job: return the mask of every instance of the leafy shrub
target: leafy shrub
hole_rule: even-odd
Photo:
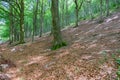
[[[2,27],[0,31],[0,35],[2,38],[6,38],[9,37],[9,28],[7,27]]]

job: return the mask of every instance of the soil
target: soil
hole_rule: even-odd
[[[67,46],[64,47],[54,51],[51,51],[50,48],[52,44],[51,43],[53,39],[53,37],[46,33],[43,37],[39,38],[37,36],[34,42],[28,42],[24,44],[15,46],[10,46],[6,43],[0,45],[0,53],[4,58],[9,60],[13,62],[16,66],[7,68],[1,73],[3,73],[7,75],[12,79],[10,80],[115,80],[117,67],[115,63],[114,59],[112,55],[116,55],[118,58],[120,55],[118,51],[120,51],[120,12],[115,12],[117,13],[114,13],[109,17],[105,19],[103,23],[98,23],[95,21],[84,21],[80,22],[80,25],[76,28],[70,27],[62,30],[63,39],[67,42]]]

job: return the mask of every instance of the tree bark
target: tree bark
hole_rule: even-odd
[[[79,13],[77,8],[75,9],[76,13],[76,19],[75,24],[76,22],[75,27],[78,27],[79,23],[78,24],[79,20],[79,16],[78,15]]]
[[[35,12],[33,9],[33,30],[32,41],[34,41],[34,36],[38,35],[37,34],[37,18],[38,8],[39,0],[36,1]]]
[[[75,15],[76,13],[75,17],[76,15],[75,27],[78,27],[79,23],[79,11],[81,8],[84,1],[84,0],[81,1],[79,5],[79,3],[78,0],[74,0],[75,6]]]
[[[102,10],[103,2],[104,1],[100,0],[100,20],[99,21],[100,23],[103,22],[103,10],[102,12],[103,8]]]
[[[39,33],[40,31],[39,36],[40,38],[42,35],[42,30],[43,32],[42,28],[43,30],[44,20],[44,5],[43,0],[42,0],[41,5],[40,18],[40,28]]]
[[[65,10],[64,5],[65,7],[64,3],[65,4],[64,2],[66,1],[62,0],[61,1],[61,27],[64,28],[65,16]]]
[[[9,37],[10,44],[13,43],[13,38],[14,40],[13,33],[13,15],[12,17],[13,12],[12,14],[13,10],[11,6],[10,7],[10,12],[9,17],[10,15],[9,19],[10,23],[10,29],[9,32],[10,30],[9,34],[10,32]]]
[[[64,1],[66,2],[66,26],[69,25],[69,18],[68,7],[68,0]]]
[[[21,0],[20,3],[20,8],[21,6],[20,11],[20,44],[24,43],[25,42],[24,39],[24,0]]]
[[[106,16],[109,16],[109,0],[106,0]]]
[[[60,29],[60,25],[59,14],[59,0],[52,0],[51,12],[52,14],[52,25],[53,25],[52,29],[53,37],[54,37],[52,49],[54,50],[63,46],[65,46],[65,44],[63,42],[61,33]]]

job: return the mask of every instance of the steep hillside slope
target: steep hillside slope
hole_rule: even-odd
[[[67,46],[57,50],[53,51],[50,50],[51,43],[52,39],[52,37],[48,35],[44,35],[46,36],[39,38],[38,37],[34,43],[29,42],[25,44],[12,47],[7,47],[6,48],[7,44],[4,44],[0,46],[0,54],[2,54],[6,59],[10,59],[12,61],[16,64],[16,67],[10,68],[4,71],[12,80],[114,80],[116,77],[116,66],[114,62],[114,60],[112,56],[114,54],[118,56],[119,56],[118,52],[120,49],[120,13],[114,13],[114,14],[108,18],[106,18],[104,22],[100,24],[95,21],[84,21],[80,23],[79,27],[75,28],[71,27],[63,30],[62,32],[64,40],[69,44]]]

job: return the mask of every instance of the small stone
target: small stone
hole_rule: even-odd
[[[19,50],[20,52],[24,51],[24,49],[20,48]]]
[[[8,68],[10,66],[7,64],[1,64],[0,66],[4,69]]]
[[[4,74],[0,74],[0,80],[11,80],[8,76]]]
[[[5,51],[7,49],[2,48],[2,51]]]
[[[12,51],[10,52],[16,52],[16,48],[14,48],[10,50]]]

